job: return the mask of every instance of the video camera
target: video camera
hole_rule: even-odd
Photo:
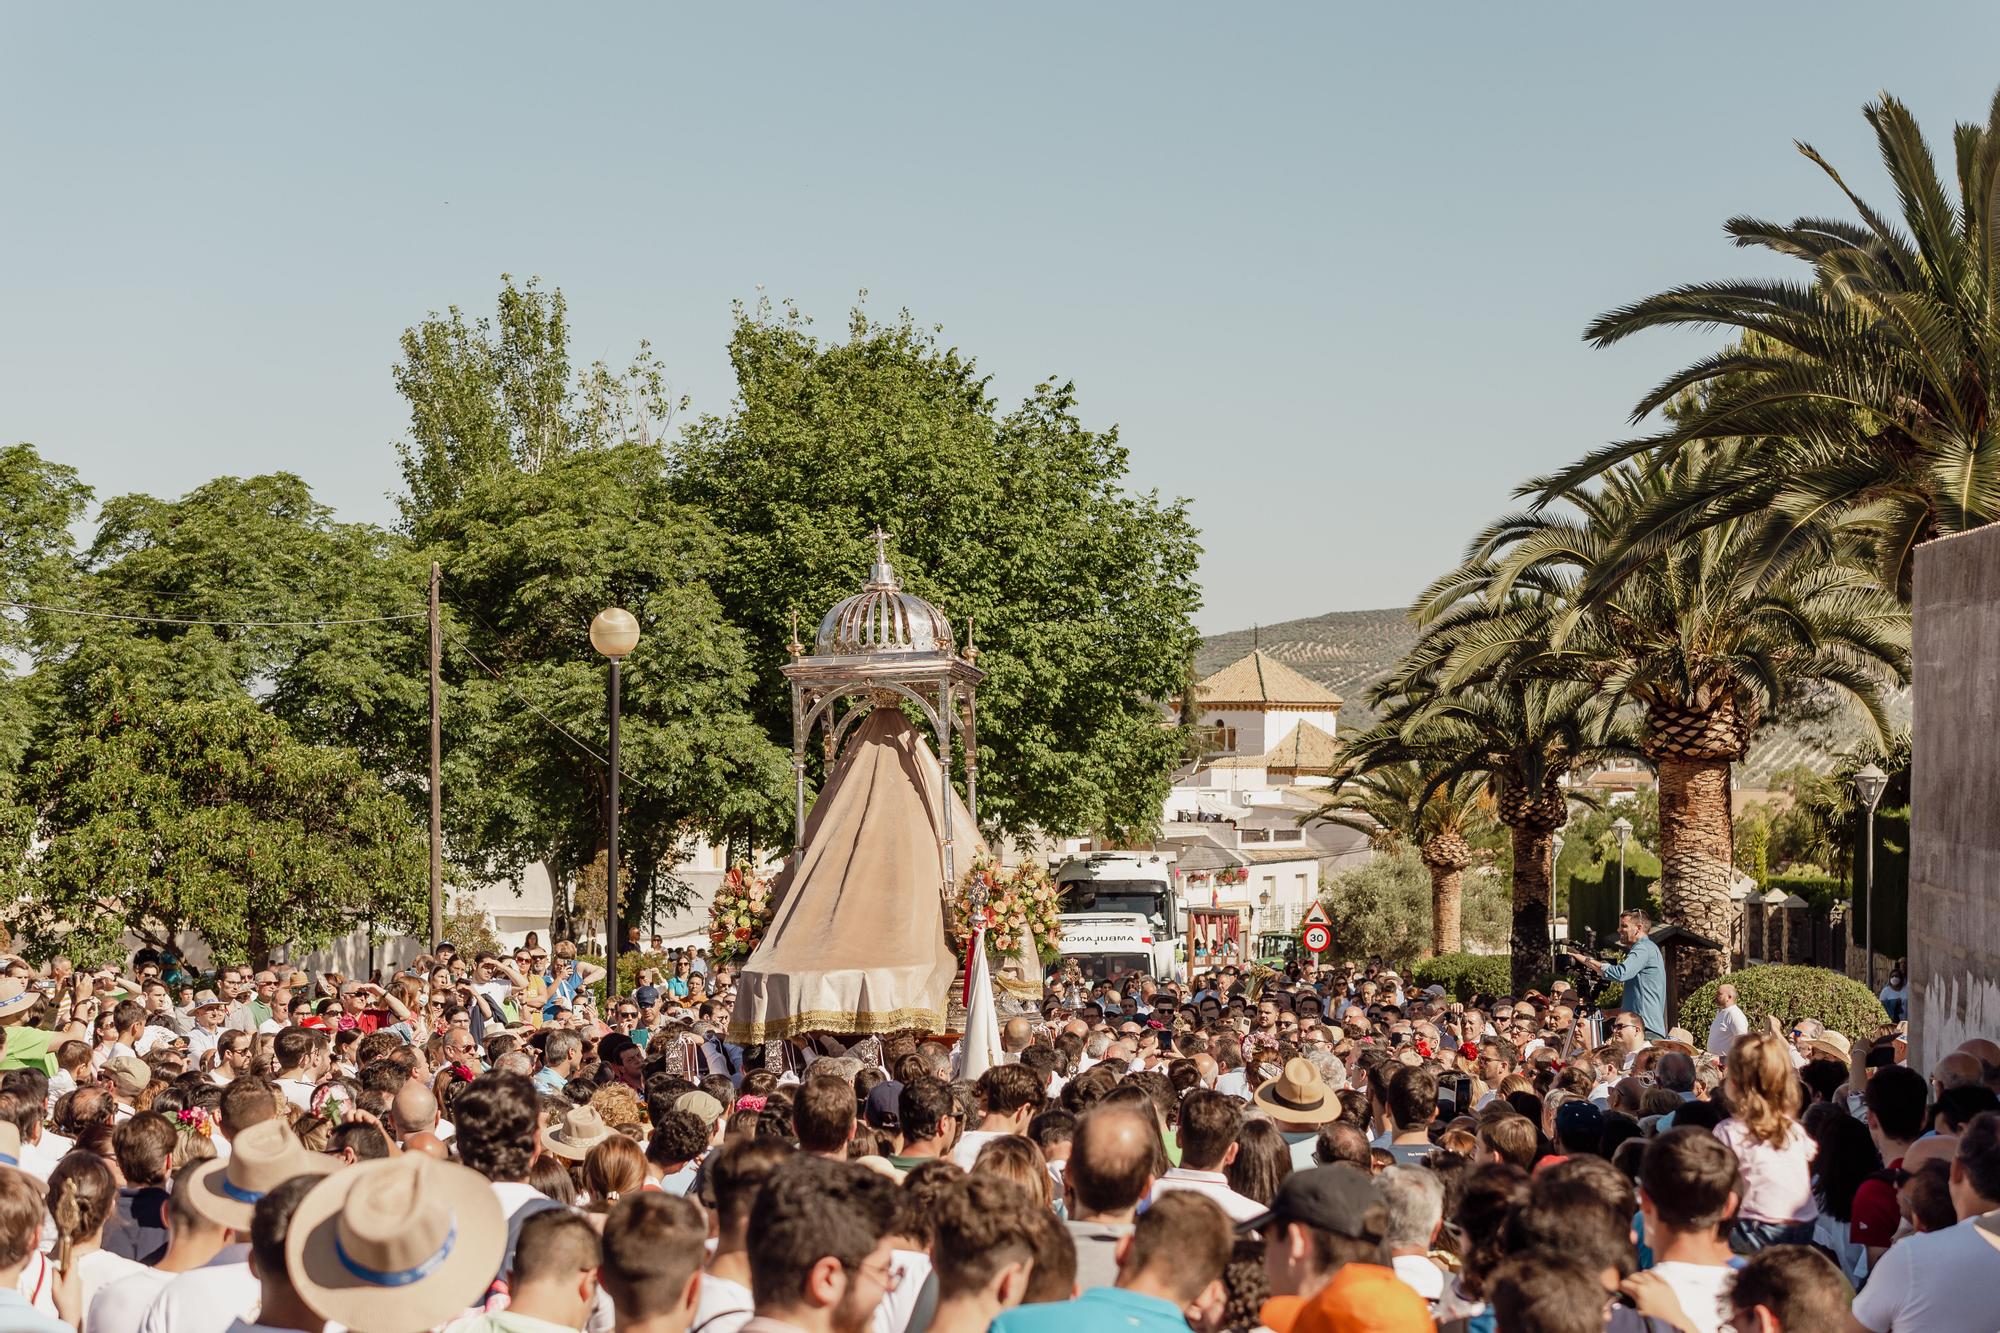
[[[1555,973],[1574,986],[1587,1006],[1595,1007],[1597,998],[1608,984],[1599,972],[1576,965],[1575,954],[1596,958],[1600,957],[1595,930],[1586,926],[1581,933],[1580,946],[1574,942],[1555,960]]]

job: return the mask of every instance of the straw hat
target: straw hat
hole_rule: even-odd
[[[478,1302],[498,1272],[506,1246],[508,1223],[490,1183],[476,1171],[418,1153],[357,1164],[325,1178],[300,1201],[286,1237],[286,1270],[303,1301],[321,1317],[367,1333],[422,1333],[446,1322]]]
[[[1851,1060],[1852,1048],[1850,1039],[1840,1032],[1829,1029],[1807,1042],[1807,1049],[1810,1054],[1833,1059],[1846,1065]]]
[[[18,978],[0,978],[0,1023],[16,1022],[26,1017],[41,997],[39,992],[30,988],[24,981]]]
[[[612,1137],[614,1131],[607,1126],[594,1106],[583,1104],[566,1112],[560,1125],[544,1135],[544,1147],[554,1155],[571,1160],[583,1160],[596,1145]]]
[[[209,1008],[227,1008],[227,1002],[219,998],[213,991],[203,990],[196,995],[193,1003],[189,1008],[190,1014]]]
[[[251,1125],[233,1138],[229,1158],[208,1160],[195,1168],[190,1184],[190,1208],[210,1223],[228,1227],[247,1237],[256,1201],[294,1176],[326,1174],[335,1168],[337,1159],[307,1151],[283,1121],[273,1119]]]
[[[1302,1126],[1315,1127],[1337,1118],[1340,1112],[1339,1104],[1313,1064],[1303,1058],[1296,1057],[1286,1062],[1279,1077],[1259,1088],[1254,1098],[1255,1104],[1277,1121]]]

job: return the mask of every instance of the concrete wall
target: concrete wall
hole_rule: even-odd
[[[1909,908],[1912,1023],[1909,1063],[1922,1070],[1970,1036],[2000,1037],[2000,817],[2000,525],[1927,544],[1916,552],[1914,595],[1914,729],[1912,791],[1913,816]]]

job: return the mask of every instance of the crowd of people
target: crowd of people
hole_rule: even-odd
[[[1460,1001],[1379,964],[1209,970],[1184,983],[1137,976],[1051,989],[1042,1011],[1008,1017],[992,1067],[964,1070],[958,1044],[916,1035],[744,1051],[726,1041],[732,979],[695,953],[673,958],[597,1013],[591,965],[533,943],[504,954],[439,951],[370,980],[224,967],[207,976],[149,952],[111,970],[6,960],[0,983],[0,1333],[259,1333],[263,1330],[707,1333],[1080,1333],[1092,1329],[1566,1333],[1600,1330],[1968,1330],[2000,1327],[1988,1285],[2000,1269],[2000,1045],[1973,1041],[1926,1072],[1909,1068],[1898,1028],[1840,1034],[1805,1014],[1752,1025],[1728,993],[1705,1041],[1622,1012],[1599,1025],[1571,989]]]

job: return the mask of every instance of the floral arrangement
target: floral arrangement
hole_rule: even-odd
[[[733,965],[747,959],[757,946],[773,919],[775,907],[771,894],[769,880],[756,874],[747,865],[737,864],[726,873],[710,904],[709,938],[711,942],[709,956],[712,963]]]
[[[977,930],[984,928],[987,949],[998,958],[1014,957],[1024,937],[1031,939],[1039,956],[1046,962],[1056,957],[1061,934],[1059,890],[1044,867],[1031,862],[1005,870],[987,856],[980,856],[965,875],[952,906],[953,935],[963,953]],[[984,893],[983,905],[976,909],[972,906],[976,890]]]

